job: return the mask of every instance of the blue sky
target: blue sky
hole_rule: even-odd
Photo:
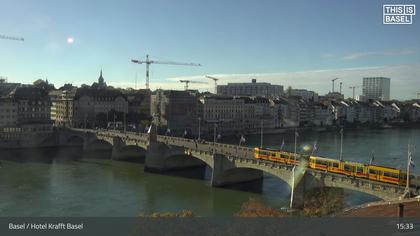
[[[102,1],[0,0],[1,17],[0,24],[0,34],[24,37],[25,42],[0,40],[0,75],[7,76],[9,80],[29,83],[40,77],[45,78],[57,85],[69,82],[78,85],[82,83],[90,84],[97,79],[99,71],[103,67],[105,80],[111,85],[123,87],[134,87],[135,76],[138,75],[138,88],[144,87],[145,69],[143,65],[132,64],[129,59],[142,58],[148,53],[155,59],[201,63],[202,67],[151,65],[151,87],[182,89],[183,85],[176,81],[182,78],[206,81],[203,76],[209,74],[221,77],[220,84],[231,82],[248,81],[253,78],[263,81],[295,87],[312,89],[323,94],[331,89],[331,79],[338,76],[344,84],[346,95],[350,95],[349,85],[359,85],[363,76],[389,76],[392,80],[391,97],[404,99],[415,97],[415,93],[420,92],[420,37],[419,16],[414,16],[413,25],[382,25],[382,4],[396,3],[409,4],[416,1],[319,1],[280,1],[272,0],[250,1],[229,0],[197,1],[192,0]],[[189,87],[212,91],[211,85],[196,84]],[[67,37],[74,37],[74,44],[67,44]]]

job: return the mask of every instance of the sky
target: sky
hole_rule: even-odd
[[[7,76],[10,82],[31,83],[39,78],[47,79],[58,87],[65,83],[82,84],[91,84],[97,80],[101,68],[106,82],[116,87],[145,88],[145,66],[131,63],[130,59],[144,59],[146,54],[150,54],[151,59],[202,64],[203,66],[151,65],[150,83],[151,89],[183,89],[180,79],[208,82],[208,84],[190,84],[190,89],[199,89],[203,91],[214,91],[213,81],[206,79],[205,74],[220,78],[219,85],[231,82],[247,82],[254,78],[258,81],[313,90],[323,95],[332,90],[331,79],[338,77],[336,89],[339,82],[343,82],[343,92],[348,97],[352,95],[351,86],[361,86],[363,76],[385,76],[391,78],[391,97],[397,99],[412,99],[420,92],[420,16],[413,16],[413,25],[382,25],[382,4],[416,4],[413,0],[387,1],[345,0],[329,1],[325,0],[291,1],[269,0],[147,0],[100,0],[69,0],[65,1],[41,0],[0,0],[1,17],[0,24],[0,34],[25,38],[24,42],[0,39],[0,76]],[[356,95],[361,93],[361,88],[356,88]],[[67,42],[69,38],[73,39],[72,43]]]

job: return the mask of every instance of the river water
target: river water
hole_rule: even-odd
[[[172,212],[189,209],[199,216],[229,216],[240,210],[242,204],[252,198],[259,200],[272,207],[279,209],[289,205],[290,188],[283,182],[275,177],[267,175],[262,182],[243,184],[226,188],[212,188],[208,180],[211,173],[207,167],[203,176],[201,169],[177,171],[164,175],[144,172],[142,162],[109,161],[110,151],[82,154],[80,148],[66,148],[62,149],[53,149],[9,151],[0,151],[1,166],[0,171],[0,216],[134,216],[156,212]],[[380,130],[349,130],[344,132],[343,158],[356,161],[369,162],[373,152],[375,163],[391,166],[405,168],[407,159],[407,145],[409,140],[419,148],[413,152],[417,167],[414,171],[419,174],[420,157],[420,129],[384,129]],[[340,147],[340,134],[336,132],[300,132],[298,137],[299,151],[305,144],[312,144],[316,141],[319,148],[316,155],[338,158]],[[264,147],[280,148],[283,138],[288,150],[294,150],[294,133],[264,135]],[[375,197],[352,191],[345,191],[346,204],[350,206],[376,200]],[[260,146],[260,135],[246,137],[248,146]],[[236,143],[240,140],[230,138],[222,141],[229,143]]]

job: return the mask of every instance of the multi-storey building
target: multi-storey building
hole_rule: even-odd
[[[127,90],[123,92],[127,95],[128,105],[128,112],[136,113],[144,115],[144,116],[149,117],[151,113],[150,114],[151,95],[151,91],[148,89],[141,89],[139,90]]]
[[[9,83],[6,78],[0,77],[0,97],[5,96],[6,96],[17,87],[20,86],[20,83]]]
[[[107,87],[101,72],[97,83],[95,83],[90,87],[83,87],[76,90],[73,101],[73,126],[82,127],[91,127],[102,126],[111,121],[116,121],[123,122],[123,120],[128,111],[128,104],[126,95],[119,90]],[[71,107],[68,107],[67,111],[71,111]],[[112,117],[108,117],[110,113],[112,113]]]
[[[202,123],[204,132],[212,132],[214,124],[217,124],[218,130],[224,133],[231,133],[242,130],[244,125],[244,115],[245,103],[244,99],[238,97],[218,96],[205,96],[199,100],[202,104]]]
[[[217,85],[217,95],[226,96],[257,96],[275,98],[280,97],[283,93],[283,85],[273,85],[269,83],[264,83],[256,82],[256,79],[252,79],[252,83],[229,83],[226,85]]]
[[[196,135],[198,132],[198,120],[200,108],[199,107],[199,102],[196,95],[192,94],[188,91],[162,90],[158,90],[153,94],[151,96],[151,114],[154,124],[159,126],[163,131],[170,130],[172,134],[177,135],[183,134],[186,130],[188,135]]]
[[[390,100],[390,78],[380,77],[366,77],[364,78],[363,79],[363,94],[362,96],[365,101],[369,100],[369,99],[385,101]]]
[[[288,91],[290,93],[287,95],[291,96],[300,97],[304,100],[307,101],[317,102],[319,101],[319,97],[318,94],[313,91],[311,91],[304,89],[290,89],[292,90]]]
[[[18,123],[18,118],[17,120],[18,114],[18,107],[16,102],[12,99],[8,97],[0,97],[0,131],[7,130],[16,127]]]
[[[51,131],[52,127],[52,123],[50,118],[51,114],[51,101],[46,90],[39,88],[31,86],[16,87],[10,94],[10,98],[16,102],[17,106],[17,124],[21,129],[23,131],[34,131],[38,132],[47,131]]]
[[[61,91],[61,93],[59,97],[56,102],[56,114],[55,125],[58,126],[72,127],[73,126],[74,118],[73,120],[74,114],[74,100],[77,89],[70,89],[72,90],[67,90]]]

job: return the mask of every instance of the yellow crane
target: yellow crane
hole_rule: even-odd
[[[209,84],[205,82],[194,81],[188,80],[180,80],[181,83],[185,83],[185,86],[184,87],[187,92],[188,88],[189,83],[202,84]]]
[[[175,65],[194,66],[201,66],[201,64],[191,63],[186,63],[167,61],[161,61],[151,60],[149,59],[149,55],[146,55],[146,59],[144,60],[140,60],[132,59],[131,62],[138,64],[145,64],[146,66],[146,89],[149,89],[149,68],[151,64],[158,64]]]

